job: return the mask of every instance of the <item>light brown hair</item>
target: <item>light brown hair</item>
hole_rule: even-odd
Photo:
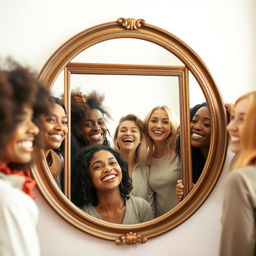
[[[244,167],[250,165],[256,165],[256,111],[256,91],[252,91],[238,98],[235,104],[236,105],[239,101],[243,99],[248,98],[248,109],[244,120],[243,125],[241,130],[240,143],[241,148],[236,159],[232,169],[236,169]]]
[[[116,142],[120,126],[124,121],[134,121],[138,128],[139,128],[141,139],[141,143],[137,148],[135,157],[136,163],[144,165],[146,162],[145,154],[142,154],[141,149],[141,145],[144,144],[145,144],[145,127],[143,122],[139,117],[134,114],[128,114],[120,119],[119,122],[119,123],[115,130],[113,142],[114,144],[114,149],[119,152],[119,148]]]

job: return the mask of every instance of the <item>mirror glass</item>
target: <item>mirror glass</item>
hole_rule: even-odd
[[[64,196],[53,181],[45,160],[41,155],[36,164],[36,168],[33,172],[39,187],[49,203],[61,216],[73,225],[86,232],[99,237],[114,241],[118,244],[125,244],[143,243],[148,239],[168,231],[182,223],[194,213],[202,204],[208,196],[218,180],[225,157],[227,142],[227,137],[225,132],[226,118],[222,101],[217,88],[208,70],[205,65],[195,52],[178,38],[166,31],[148,24],[142,20],[126,19],[121,18],[114,22],[105,23],[88,29],[74,36],[57,49],[47,62],[38,76],[51,90],[53,95],[57,97],[65,96],[65,104],[70,112],[69,94],[73,89],[78,89],[87,94],[94,90],[106,95],[103,104],[109,111],[113,119],[107,125],[112,137],[120,117],[132,112],[143,119],[150,109],[157,105],[168,105],[180,126],[182,173],[187,195],[184,200],[171,210],[160,217],[145,223],[126,226],[103,222],[92,218],[74,206],[68,198]],[[205,101],[207,102],[211,119],[211,132],[209,152],[203,172],[195,186],[192,185],[191,155],[190,108]],[[70,153],[69,144],[65,144],[65,177],[69,180]],[[77,64],[83,69],[87,64],[87,72],[72,72],[70,68]],[[101,71],[94,71],[95,64],[103,67]],[[118,65],[122,67],[126,66],[125,72],[119,73]],[[103,69],[108,65],[112,66],[109,73]],[[141,71],[142,65],[145,70]]]
[[[107,122],[109,133],[108,139],[113,147],[113,137],[115,130],[120,118],[128,114],[135,114],[143,120],[149,111],[156,106],[168,106],[174,119],[179,126],[180,124],[180,111],[179,76],[173,76],[131,75],[77,74],[71,73],[69,79],[70,91],[78,90],[82,92],[86,95],[95,90],[99,93],[104,95],[105,99],[103,104],[111,115],[112,119]],[[126,64],[152,65],[167,66],[185,66],[180,60],[170,52],[159,46],[146,41],[126,38],[108,41],[93,46],[77,55],[70,63],[87,63]],[[190,107],[205,101],[205,98],[199,85],[190,71],[189,73],[190,93]],[[62,97],[64,90],[64,72],[62,71],[51,88],[53,95],[57,97]],[[139,51],[129,52],[125,50],[128,46],[132,49],[140,49]],[[111,52],[111,49],[117,49],[117,51]]]
[[[108,128],[110,132],[110,135],[113,135],[120,118],[128,114],[136,114],[142,119],[144,119],[147,113],[154,107],[160,105],[167,105],[172,111],[172,113],[175,117],[177,123],[179,123],[180,115],[179,90],[178,77],[158,76],[140,76],[118,75],[98,75],[72,74],[70,82],[71,87],[71,91],[77,89],[87,95],[94,90],[105,96],[104,105],[111,115],[113,119],[108,121]],[[52,93],[56,96],[60,96],[62,94],[55,91]],[[55,84],[53,88],[55,90]]]

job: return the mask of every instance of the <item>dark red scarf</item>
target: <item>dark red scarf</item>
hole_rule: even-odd
[[[1,172],[8,175],[17,175],[22,176],[24,177],[24,181],[22,189],[24,193],[25,193],[31,197],[33,199],[35,199],[35,195],[32,191],[32,190],[36,184],[35,180],[32,177],[31,172],[28,168],[28,170],[15,170],[10,168],[10,167],[3,163],[0,163],[0,172]]]

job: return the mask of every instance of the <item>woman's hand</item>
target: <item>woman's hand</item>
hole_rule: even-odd
[[[81,92],[76,92],[76,93],[72,95],[72,99],[73,103],[78,104],[87,102],[86,101],[86,95]]]
[[[232,113],[233,108],[233,104],[227,103],[224,104],[227,114],[228,124],[230,122],[230,118]]]
[[[184,193],[184,186],[182,182],[182,180],[177,180],[176,189],[176,196],[179,202],[180,201],[183,199]]]

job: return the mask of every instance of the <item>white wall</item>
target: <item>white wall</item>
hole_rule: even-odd
[[[115,20],[119,17],[126,17],[143,18],[148,23],[164,29],[179,37],[196,51],[207,65],[216,82],[223,97],[226,102],[232,102],[242,93],[256,88],[256,17],[256,0],[143,0],[137,1],[107,0],[70,0],[46,0],[42,1],[36,0],[0,0],[0,56],[11,56],[22,63],[27,64],[39,70],[55,49],[72,36],[85,29],[98,24]],[[39,193],[36,201],[40,207],[41,215],[38,229],[41,241],[42,255],[49,256],[61,255],[65,256],[74,255],[78,256],[87,255],[148,255],[188,255],[202,255],[213,256],[217,255],[219,241],[221,208],[223,184],[231,155],[229,155],[222,175],[216,187],[204,205],[186,222],[170,232],[149,241],[144,245],[128,247],[118,247],[108,241],[101,240],[77,230],[62,220],[47,204]]]

